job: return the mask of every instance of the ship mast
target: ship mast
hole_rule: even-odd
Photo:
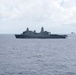
[[[29,28],[27,28],[26,31],[29,31]]]
[[[42,26],[41,31],[42,34],[44,32],[44,28]]]

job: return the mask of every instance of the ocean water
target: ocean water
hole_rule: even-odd
[[[0,75],[76,75],[76,35],[72,36],[70,36],[66,39],[17,39],[13,36],[15,35],[0,35]]]

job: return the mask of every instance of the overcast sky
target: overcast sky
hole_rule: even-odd
[[[41,27],[43,26],[45,29],[46,30],[51,32],[52,33],[67,33],[76,32],[76,1],[74,0],[0,0],[0,32],[1,34],[5,33],[3,34],[9,33],[7,34],[12,33],[21,33],[28,27],[32,30],[36,29],[39,33]]]

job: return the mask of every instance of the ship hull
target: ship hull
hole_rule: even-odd
[[[52,34],[48,36],[37,36],[25,35],[20,35],[16,34],[15,37],[19,39],[36,39],[34,38],[43,39],[64,39],[68,36],[66,35],[58,35]]]

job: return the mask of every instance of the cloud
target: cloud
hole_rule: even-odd
[[[30,20],[30,19],[34,20],[33,19],[38,21],[42,20],[40,21],[44,20],[43,21],[47,20],[51,21],[49,20],[60,22],[58,21],[62,22],[66,21],[72,17],[75,17],[72,15],[76,15],[75,14],[76,9],[74,5],[74,1],[68,0],[64,0],[63,4],[64,3],[63,7],[62,5],[61,7],[61,1],[63,0],[47,0],[49,1],[45,0],[12,0],[14,1],[8,0],[9,1],[1,0],[3,1],[0,0],[0,17],[4,19],[18,19],[25,18]]]
[[[75,0],[0,0],[0,20],[2,20],[2,22],[7,22],[9,20],[10,22],[14,20],[15,22],[16,20],[19,25],[18,21],[23,20],[25,20],[24,25],[26,21],[26,25],[27,24],[28,24],[27,22],[32,22],[34,25],[34,23],[37,24],[35,23],[43,24],[47,24],[52,26],[53,25],[58,26],[59,24],[63,25],[61,24],[70,24],[74,23],[75,25],[76,21],[75,23],[76,17],[76,7]]]

